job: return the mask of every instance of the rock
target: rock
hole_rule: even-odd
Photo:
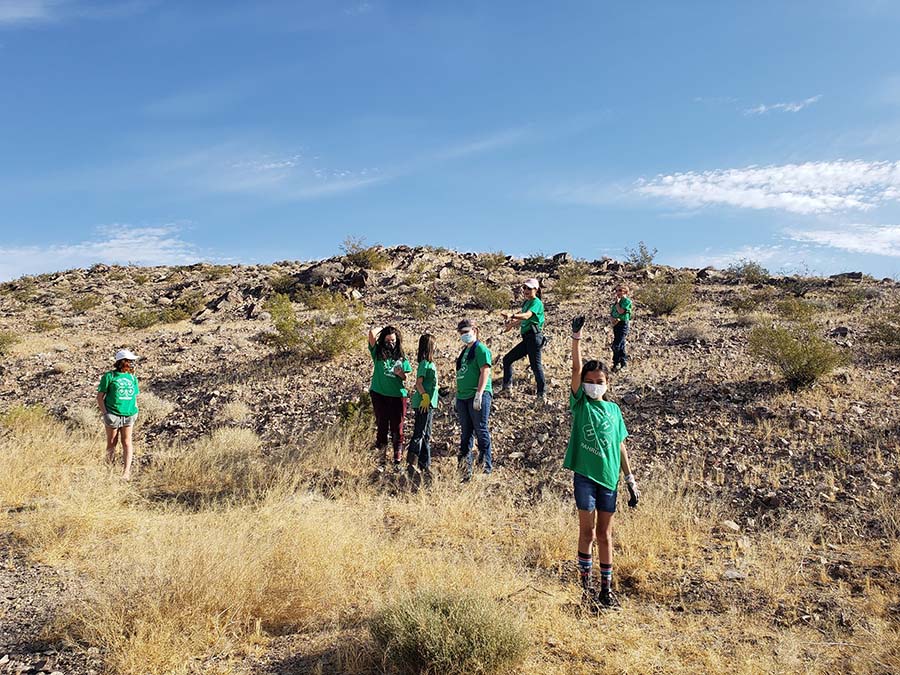
[[[345,269],[343,264],[336,262],[327,262],[327,261],[313,266],[302,272],[298,275],[298,281],[306,285],[313,285],[325,287],[329,287],[344,276]]]
[[[243,297],[241,293],[234,289],[232,289],[209,303],[208,307],[216,312],[232,309],[243,302]]]
[[[157,298],[157,304],[164,306],[169,306],[173,303],[172,299],[165,296],[161,296]]]
[[[361,300],[363,296],[361,292],[354,288],[350,291],[349,295],[350,299],[355,300]]]
[[[371,276],[368,270],[363,269],[355,271],[345,278],[345,282],[352,288],[357,289],[365,288],[369,283],[371,279]]]
[[[803,412],[803,417],[808,421],[816,421],[820,420],[822,416],[821,412],[815,409],[805,409]]]
[[[556,264],[562,264],[566,263],[571,262],[572,258],[568,252],[561,252],[552,256],[552,262]]]
[[[847,272],[832,275],[828,278],[835,280],[862,280],[863,276],[863,272]]]
[[[438,278],[441,280],[446,280],[453,276],[453,266],[446,265],[441,267],[438,273]]]
[[[213,318],[214,314],[213,310],[206,308],[196,314],[192,317],[192,321],[197,324],[199,324],[209,320]]]
[[[734,581],[746,579],[747,574],[735,568],[729,568],[725,570],[722,576],[723,580]]]
[[[724,279],[724,274],[712,267],[705,267],[697,272],[696,277],[699,280],[704,280],[715,281]]]
[[[516,452],[508,453],[507,458],[511,460],[517,460],[524,459],[526,453],[519,451]]]
[[[633,392],[627,392],[622,398],[623,403],[630,406],[635,405],[641,400],[641,397],[637,394]]]
[[[838,326],[831,331],[830,334],[831,337],[847,337],[851,331],[848,327],[844,326]]]
[[[735,521],[729,519],[720,522],[720,528],[724,531],[739,532],[741,528]]]

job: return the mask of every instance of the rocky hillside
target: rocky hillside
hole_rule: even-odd
[[[493,421],[497,466],[513,475],[522,475],[538,489],[564,486],[568,476],[558,470],[567,439],[568,323],[576,313],[588,314],[586,353],[608,360],[606,315],[614,284],[624,279],[637,291],[637,309],[629,344],[633,364],[612,382],[615,396],[623,407],[639,475],[648,476],[687,456],[692,462],[691,481],[702,481],[709,491],[732,493],[736,510],[752,524],[776,516],[780,510],[820,505],[861,533],[867,528],[865,504],[882,493],[896,494],[900,419],[898,362],[867,338],[872,325],[897,310],[900,288],[890,279],[878,281],[854,273],[825,279],[750,276],[707,269],[636,268],[613,260],[576,261],[568,254],[517,259],[499,254],[460,253],[437,248],[373,248],[326,260],[250,266],[122,267],[104,265],[16,280],[0,287],[0,329],[19,340],[7,350],[0,372],[0,405],[40,404],[77,424],[99,426],[92,409],[95,384],[118,346],[128,346],[142,356],[138,373],[145,391],[137,454],[149,462],[155,446],[198,436],[228,418],[255,429],[270,448],[289,443],[352,412],[367,387],[371,365],[362,341],[365,327],[395,324],[402,329],[407,352],[414,352],[417,336],[427,330],[438,336],[438,366],[444,397],[435,425],[436,453],[451,456],[457,432],[452,409],[453,364],[458,348],[454,327],[460,316],[474,316],[495,358],[494,378],[499,380],[501,356],[516,343],[514,333],[503,333],[499,307],[512,307],[521,278],[535,276],[543,281],[550,341],[545,353],[549,404],[536,410],[527,362],[517,363],[518,393],[496,403]],[[811,389],[791,391],[771,368],[749,355],[747,338],[752,326],[791,321],[810,312],[820,334],[840,349],[845,363]],[[363,317],[350,342],[356,345],[333,358],[270,346],[274,331],[267,301],[279,291],[291,297],[304,334],[312,334],[357,313]],[[684,308],[670,316],[656,317],[641,301],[641,287],[665,288],[668,282],[691,286]]]

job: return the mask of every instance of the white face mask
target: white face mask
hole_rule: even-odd
[[[607,384],[582,383],[583,388],[586,395],[590,398],[596,400],[601,399],[607,390]]]
[[[461,341],[465,344],[470,344],[475,341],[475,335],[471,332],[461,333],[460,336]]]

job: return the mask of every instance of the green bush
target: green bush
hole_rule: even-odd
[[[410,318],[420,320],[424,319],[432,315],[436,307],[435,301],[431,294],[422,289],[417,288],[413,290],[404,297],[402,307],[403,313]]]
[[[298,291],[292,295],[293,299],[304,304],[311,309],[333,311],[337,311],[345,309],[348,303],[345,297],[339,294],[322,287],[309,287]]]
[[[368,391],[363,391],[356,399],[352,399],[342,402],[339,408],[339,415],[342,422],[350,424],[361,424],[369,427],[374,420],[374,414],[370,395]]]
[[[580,260],[576,260],[562,265],[558,268],[558,278],[553,288],[553,293],[562,300],[569,300],[575,296],[583,287],[589,276],[590,266],[585,262]]]
[[[202,277],[206,281],[215,281],[231,273],[232,269],[229,265],[205,265],[201,270]]]
[[[818,308],[813,303],[805,301],[795,297],[784,299],[775,303],[775,309],[779,317],[788,320],[793,321],[808,322],[815,314]]]
[[[280,294],[289,296],[292,296],[296,289],[298,282],[295,276],[291,274],[281,274],[270,279],[270,284],[275,294]]]
[[[131,279],[138,285],[142,285],[149,281],[150,277],[146,272],[141,271],[137,271],[131,275]]]
[[[468,594],[422,592],[386,606],[372,618],[370,630],[389,672],[408,674],[460,675],[514,672],[524,659],[529,645],[521,620],[492,600]]]
[[[299,343],[299,351],[305,357],[327,361],[358,348],[362,341],[365,326],[361,308],[357,308],[345,312],[341,315],[326,322],[307,321],[302,328]]]
[[[101,304],[102,300],[98,295],[92,294],[86,294],[82,296],[71,300],[70,305],[73,310],[80,313],[87,311]]]
[[[142,309],[124,311],[119,317],[118,324],[120,328],[126,328],[145,329],[163,321],[163,314],[160,310]]]
[[[769,280],[770,276],[769,271],[758,262],[747,259],[740,259],[727,267],[726,271],[745,283],[752,284],[764,283]]]
[[[847,311],[856,310],[862,311],[870,308],[872,302],[878,299],[881,294],[878,289],[858,287],[854,287],[846,290],[835,297],[835,305],[839,308]]]
[[[0,356],[5,356],[9,354],[13,346],[21,340],[16,334],[11,331],[4,330],[0,332]]]
[[[479,308],[491,311],[507,308],[513,301],[513,293],[505,286],[499,286],[489,282],[481,281],[476,283],[471,295],[472,302]]]
[[[365,246],[365,238],[359,237],[348,236],[341,245],[341,249],[350,263],[364,269],[380,270],[388,266],[390,262],[390,257],[383,249],[377,246]]]
[[[807,387],[842,363],[844,359],[834,346],[816,334],[815,326],[801,325],[792,328],[763,326],[758,326],[751,331],[749,338],[750,351],[755,356],[778,368],[791,388]]]
[[[635,295],[638,302],[649,310],[654,315],[661,316],[674,314],[690,302],[693,290],[691,282],[686,280],[673,282],[668,282],[660,280],[654,280],[641,287]]]
[[[626,249],[626,254],[625,262],[639,269],[649,268],[652,264],[658,251],[655,247],[651,251],[644,241],[640,241],[637,248]]]
[[[268,334],[264,337],[266,342],[282,350],[290,350],[296,348],[300,341],[300,324],[289,298],[286,294],[277,293],[266,302],[265,308],[271,315],[275,330],[275,334]]]
[[[524,258],[524,266],[528,268],[540,267],[549,263],[552,260],[542,252],[534,252]]]
[[[871,321],[869,328],[870,339],[876,344],[883,346],[889,351],[900,356],[900,305],[887,311],[882,319]]]
[[[489,272],[494,272],[499,268],[506,264],[506,254],[502,251],[497,251],[495,252],[485,253],[480,255],[479,258],[482,268]]]
[[[58,319],[49,316],[47,317],[43,317],[35,320],[32,325],[34,331],[41,333],[46,332],[60,328],[61,324]]]

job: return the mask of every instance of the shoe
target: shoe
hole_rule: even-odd
[[[415,476],[417,472],[416,471],[415,467],[412,463],[408,463],[406,468],[406,472],[409,479],[412,480]]]
[[[581,603],[583,607],[589,611],[596,612],[601,609],[597,593],[591,581],[582,579],[582,594]]]
[[[621,611],[621,605],[616,595],[609,589],[602,589],[597,596],[597,600],[602,609]]]
[[[546,402],[545,395],[542,393],[536,395],[535,404],[535,408],[539,409],[546,406]]]
[[[397,466],[401,463],[402,459],[402,452],[399,450],[395,451],[394,450],[393,461],[395,466]]]

